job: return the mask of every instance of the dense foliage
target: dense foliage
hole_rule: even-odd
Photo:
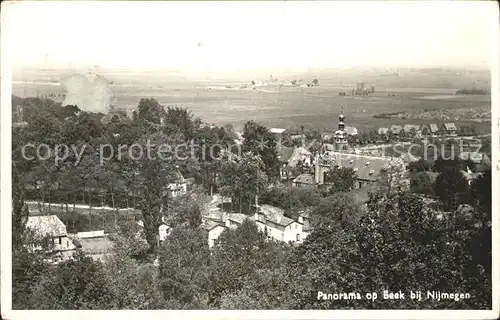
[[[428,176],[431,165],[420,162],[411,167],[410,190],[398,186],[405,178],[397,167],[387,169],[382,176],[380,192],[371,194],[367,204],[357,203],[351,193],[355,178],[354,172],[342,169],[332,170],[326,178],[335,184],[325,193],[313,188],[286,187],[276,183],[278,164],[274,138],[266,128],[254,122],[246,123],[241,155],[228,149],[236,137],[231,127],[205,126],[188,111],[179,107],[164,108],[154,99],[142,99],[132,119],[102,121],[103,115],[82,112],[75,106],[62,107],[48,100],[26,99],[23,118],[28,122],[28,126],[13,128],[13,259],[12,263],[13,307],[17,309],[399,309],[487,309],[492,307],[491,283],[491,169],[468,184],[460,164],[438,161],[433,169],[439,174],[433,183]],[[37,202],[42,213],[51,213],[42,202],[59,202],[64,210],[67,226],[88,217],[90,226],[107,221],[115,245],[104,261],[94,260],[80,252],[71,260],[55,265],[47,261],[47,253],[33,250],[33,240],[25,227],[28,211],[25,200]],[[294,245],[270,240],[252,221],[247,220],[235,229],[225,229],[211,249],[201,219],[207,195],[216,192],[229,198],[241,209],[256,202],[274,205],[285,209],[290,217],[307,210],[312,229],[301,245]],[[147,145],[148,141],[156,145],[164,143],[174,146],[193,141],[201,144],[219,144],[214,154],[202,148],[195,151],[195,155],[182,160],[160,158],[158,148],[152,148],[153,159],[141,157],[134,153],[100,159],[96,156],[101,144]],[[27,142],[36,145],[44,143],[54,148],[58,143],[74,144],[67,158],[56,162],[54,158],[28,160],[21,156],[22,148]],[[407,297],[411,290],[470,293],[469,300],[412,300]],[[177,180],[179,171],[185,178],[192,178],[202,187],[191,194],[172,199],[167,187]],[[117,209],[126,207],[139,211],[145,227],[140,229],[133,219],[122,219]],[[360,299],[318,300],[318,291],[326,293],[360,293]],[[164,216],[173,228],[164,242],[159,245],[156,236]],[[404,300],[382,299],[383,290],[407,292]],[[439,211],[426,205],[423,195],[435,194],[439,200]],[[94,208],[103,205],[110,206],[111,221],[96,218],[102,214]],[[87,204],[89,208],[78,212],[70,204]],[[377,292],[378,300],[366,299],[366,293]],[[472,210],[465,214],[461,207],[467,202]]]

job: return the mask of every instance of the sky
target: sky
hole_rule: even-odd
[[[11,62],[14,67],[69,67],[97,65],[107,68],[128,69],[158,69],[197,72],[229,72],[282,69],[305,70],[309,68],[389,67],[430,67],[434,66],[483,67],[489,65],[494,28],[498,26],[498,11],[496,2],[414,2],[404,1],[342,2],[338,1],[292,2],[142,2],[28,2],[2,4],[2,30],[7,40]]]

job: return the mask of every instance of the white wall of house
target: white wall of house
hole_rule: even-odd
[[[168,185],[168,189],[170,190],[172,197],[176,197],[180,195],[185,194],[187,191],[187,183],[172,183]]]
[[[292,242],[301,243],[303,240],[303,233],[302,229],[303,225],[297,222],[293,222],[289,225],[285,227],[269,222],[266,224],[261,221],[257,221],[257,225],[260,231],[265,232],[267,229],[267,235],[272,239],[285,242]]]
[[[226,228],[220,225],[219,225],[213,228],[214,229],[209,230],[208,235],[208,243],[210,248],[212,248],[214,246],[216,238],[217,240],[221,234],[225,229]]]
[[[161,241],[165,241],[166,238],[170,232],[170,227],[164,224],[161,224],[159,227],[159,240]]]
[[[76,249],[76,248],[71,240],[65,235],[64,236],[54,237],[52,237],[53,249],[53,251],[57,251],[72,250]],[[41,248],[36,248],[39,249]]]

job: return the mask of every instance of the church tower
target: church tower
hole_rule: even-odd
[[[335,150],[339,152],[347,152],[349,148],[348,143],[348,136],[346,132],[345,131],[345,126],[344,122],[345,118],[343,112],[343,108],[342,106],[341,113],[339,116],[338,130],[335,132],[334,137],[334,142]]]

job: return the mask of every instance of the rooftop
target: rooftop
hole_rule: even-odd
[[[427,125],[429,126],[430,131],[434,133],[439,131],[439,126],[438,128],[437,124],[433,124],[435,123]]]
[[[381,169],[388,168],[392,158],[352,154],[334,152],[330,152],[328,155],[333,164],[343,168],[352,168],[356,172],[358,179],[365,180],[376,181]]]
[[[409,133],[413,130],[417,131],[420,130],[421,126],[419,125],[409,124],[405,124],[403,127],[403,131],[407,132],[405,133]]]
[[[249,218],[250,217],[246,215],[241,213],[231,213],[228,219],[239,224],[242,224],[245,220]]]
[[[259,207],[259,221],[264,222],[264,223],[268,221],[282,226],[287,226],[295,221],[294,219],[289,218],[284,215],[284,210],[280,208],[269,205],[262,205],[260,206]],[[263,220],[264,218],[265,216],[265,221]]]
[[[301,174],[294,179],[293,182],[296,183],[311,184],[311,185],[315,183],[314,180],[314,178],[312,174],[304,173],[305,174]]]
[[[390,129],[386,127],[382,127],[378,129],[378,133],[381,134],[387,134],[389,130]]]
[[[279,128],[271,128],[270,131],[272,133],[280,134],[284,132],[287,129]]]
[[[445,130],[449,131],[454,130],[456,131],[457,129],[456,125],[453,123],[444,123],[443,126],[445,129]]]
[[[204,219],[204,220],[201,226],[203,229],[209,231],[217,227],[218,226],[222,226],[222,224],[218,222],[208,219]]]
[[[26,227],[31,229],[35,232],[42,236],[48,235],[52,237],[66,236],[67,234],[66,226],[64,224],[56,215],[50,215],[46,216],[29,216],[27,222]]]

